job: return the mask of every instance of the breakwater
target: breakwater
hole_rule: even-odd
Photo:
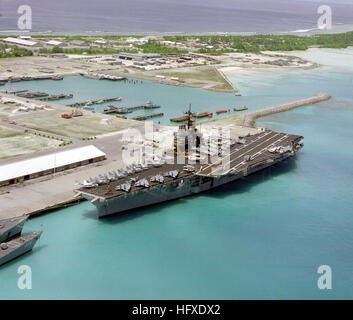
[[[299,107],[313,104],[328,100],[332,97],[328,94],[324,93],[320,93],[314,96],[296,101],[283,104],[251,112],[247,113],[244,121],[244,125],[252,127],[255,125],[256,119],[262,117],[274,114],[291,110]]]

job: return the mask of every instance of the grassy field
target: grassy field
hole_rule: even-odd
[[[143,124],[135,121],[120,119],[110,116],[100,114],[86,113],[82,117],[78,117],[70,119],[65,119],[61,118],[62,111],[58,111],[47,114],[43,114],[39,117],[35,115],[16,119],[16,124],[30,128],[39,130],[59,135],[76,139],[94,137],[99,135],[123,130],[132,127],[144,126]],[[109,124],[102,123],[102,119],[110,119]],[[70,108],[68,108],[66,113],[70,113]]]
[[[9,130],[10,129],[0,127],[0,146],[1,144],[0,153],[0,159],[5,159],[14,157],[39,151],[56,148],[60,143],[60,141],[55,140],[37,136],[29,133],[23,133],[19,131]]]

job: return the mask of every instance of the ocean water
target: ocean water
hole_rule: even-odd
[[[319,6],[323,4],[330,5],[333,10],[333,24],[352,24],[353,10],[352,2],[348,0],[329,0],[325,2],[314,0],[310,1],[306,0],[222,0],[218,1],[210,0],[151,0],[147,1],[141,0],[130,1],[122,0],[102,0],[98,2],[93,0],[63,0],[59,1],[49,0],[28,0],[24,3],[31,6],[33,15],[32,32],[43,32],[88,33],[92,34],[109,32],[128,33],[181,33],[234,32],[239,33],[250,32],[265,33],[299,31],[316,29],[319,16],[317,12]],[[22,0],[0,0],[0,31],[19,31],[17,27],[17,21],[20,16],[17,12],[18,7],[24,4]]]
[[[30,220],[25,227],[25,233],[43,228],[44,232],[40,241],[32,252],[0,268],[0,298],[33,299],[41,298],[50,299],[76,298],[89,299],[182,299],[353,299],[353,232],[353,149],[353,114],[352,65],[347,64],[344,70],[332,66],[312,70],[252,72],[229,76],[250,101],[258,101],[259,105],[307,96],[322,91],[332,94],[333,100],[260,119],[259,124],[272,129],[303,135],[305,146],[293,159],[239,181],[202,194],[143,209],[136,210],[129,214],[98,220],[93,205],[85,203]],[[19,290],[17,286],[17,268],[24,263],[32,268],[32,290]],[[332,290],[319,290],[317,286],[319,265],[329,265],[332,269]],[[218,94],[220,99],[228,99],[226,94]],[[353,55],[353,50],[344,50],[348,56]],[[179,94],[170,100],[184,99]],[[178,88],[187,94],[189,88]]]

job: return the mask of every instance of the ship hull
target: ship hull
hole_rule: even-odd
[[[294,152],[290,154],[286,154],[279,158],[273,161],[261,164],[250,169],[246,172],[242,172],[235,174],[230,173],[219,177],[211,177],[195,175],[182,179],[176,179],[166,184],[162,184],[152,188],[142,189],[138,191],[110,199],[104,199],[96,200],[92,203],[97,207],[99,218],[106,216],[138,208],[152,205],[185,197],[191,195],[201,193],[234,181],[238,179],[266,168],[293,156]],[[83,197],[91,201],[96,197],[84,192]]]
[[[32,250],[34,246],[39,238],[41,234],[41,232],[37,235],[31,236],[31,239],[27,240],[21,245],[14,249],[7,249],[10,250],[8,253],[6,252],[2,255],[0,255],[0,266],[19,257]],[[17,239],[13,240],[14,241]]]
[[[7,241],[21,234],[23,227],[26,221],[26,218],[24,218],[17,224],[8,229],[0,234],[0,243]]]

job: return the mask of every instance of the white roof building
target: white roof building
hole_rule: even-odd
[[[62,42],[60,41],[55,40],[51,40],[45,43],[49,45],[58,46],[62,44]]]
[[[17,45],[29,46],[31,47],[37,44],[37,42],[23,39],[17,38],[8,37],[8,38],[3,39],[3,41],[9,43]]]
[[[92,145],[90,145],[63,151],[52,153],[45,155],[11,163],[0,166],[0,185],[4,182],[31,176],[36,174],[41,175],[40,173],[44,173],[57,168],[61,168],[93,159],[100,159],[105,157],[105,153]]]
[[[105,44],[108,42],[104,40],[98,40],[100,39],[93,41],[98,44]]]

